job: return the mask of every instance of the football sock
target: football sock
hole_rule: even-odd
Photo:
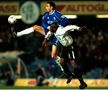
[[[57,58],[55,61],[58,65],[60,67],[61,71],[65,71],[64,70],[61,64],[60,63],[61,59],[58,55]]]
[[[33,32],[34,32],[33,27],[29,28],[28,28],[19,32],[17,32],[17,37],[19,37],[23,35],[29,34]]]
[[[78,67],[74,69],[74,72],[76,76],[80,82],[80,84],[84,83],[82,76],[82,74],[79,68]]]
[[[67,64],[65,63],[67,62],[64,62],[63,61],[62,66],[64,70],[64,72],[67,76],[68,77],[73,76],[73,75],[70,71]]]

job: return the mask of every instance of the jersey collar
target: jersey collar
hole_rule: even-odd
[[[49,15],[52,15],[55,11],[54,9],[53,12],[49,13]]]

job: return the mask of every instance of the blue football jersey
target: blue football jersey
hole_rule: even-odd
[[[56,22],[60,25],[62,26],[66,26],[70,24],[70,23],[69,19],[68,19],[59,12],[56,10],[55,10],[50,14],[47,12],[45,13],[42,19],[42,27],[45,29],[45,33],[49,32],[48,31],[48,25],[49,27],[52,23]]]

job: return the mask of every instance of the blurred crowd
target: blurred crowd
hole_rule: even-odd
[[[108,27],[106,26],[102,27],[98,26],[93,26],[91,27],[87,27],[87,28],[86,32],[82,33],[81,32],[75,40],[75,41],[77,45],[79,59],[78,57],[78,63],[81,68],[81,70],[84,72],[82,73],[86,73],[97,67],[101,68],[102,72],[104,72],[104,69],[107,68],[108,68],[108,54],[107,56],[108,50],[107,51],[108,41]],[[6,27],[0,26],[0,52],[13,51],[25,51],[23,52],[28,53],[27,56],[28,56],[28,54],[32,56],[29,58],[27,57],[25,61],[23,61],[27,64],[30,64],[30,61],[34,60],[35,59],[40,60],[44,60],[49,61],[50,57],[51,44],[49,42],[46,48],[44,47],[42,47],[42,42],[44,37],[40,34],[36,32],[17,38],[17,37],[15,38],[13,37],[11,32],[10,30],[10,26],[4,26]],[[19,31],[19,29],[21,30],[23,28],[18,28],[19,26],[17,28]],[[49,66],[48,65],[46,72],[49,68]],[[30,58],[32,57],[34,57],[34,58]],[[51,66],[54,67],[54,65]],[[101,74],[104,75],[104,73]],[[27,60],[28,58],[29,60]],[[53,70],[52,72],[54,72]]]
[[[88,29],[86,33],[82,36],[78,37],[77,41],[76,41],[79,48],[79,57],[80,55],[79,59],[81,59],[82,63],[80,63],[84,66],[83,70],[85,69],[89,70],[89,69],[98,67],[103,68],[107,67],[108,65],[107,66],[108,61],[108,57],[107,53],[108,53],[107,47],[108,43],[107,40],[108,42],[108,30],[107,28],[103,29],[94,27],[89,29]]]

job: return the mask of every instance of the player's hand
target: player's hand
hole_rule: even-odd
[[[45,47],[46,47],[47,39],[45,38],[42,43],[42,46]]]
[[[87,30],[87,27],[86,26],[82,26],[81,28],[80,26],[80,32],[81,30],[84,34]]]

